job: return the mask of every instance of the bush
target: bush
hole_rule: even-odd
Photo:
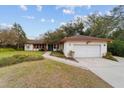
[[[57,51],[53,51],[52,50],[51,55],[54,56],[62,58],[65,58],[64,54],[62,53],[64,52]]]
[[[46,51],[44,50],[46,49],[43,48],[39,49],[39,51]]]
[[[112,53],[114,55],[124,57],[124,41],[116,40],[112,41],[114,42],[108,44],[108,51]]]
[[[15,51],[15,49],[11,48],[0,48],[0,52],[6,52],[11,51]]]
[[[40,57],[38,56],[24,55],[14,55],[14,56],[0,59],[0,67],[7,66],[14,64],[23,63],[21,62],[29,61],[42,60],[43,58],[41,55]]]
[[[71,50],[70,50],[68,54],[69,57],[72,58],[73,58],[75,52]]]
[[[115,61],[119,61],[117,59],[113,57],[111,52],[108,52],[105,57],[104,55],[103,58],[109,59]]]

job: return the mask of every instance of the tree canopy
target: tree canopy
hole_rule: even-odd
[[[24,46],[24,42],[25,44],[27,37],[26,39],[26,35],[22,28],[20,24],[14,23],[12,27],[10,28],[3,28],[5,29],[0,28],[0,46],[3,47],[8,47],[9,46],[17,48],[22,48]]]

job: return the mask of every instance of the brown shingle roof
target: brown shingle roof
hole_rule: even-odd
[[[72,41],[82,41],[93,42],[91,41],[96,42],[111,42],[113,40],[105,38],[100,38],[88,36],[80,35],[75,35],[77,36],[66,37],[59,42],[63,43],[61,42]]]
[[[27,40],[26,44],[43,44],[44,43],[43,40]]]

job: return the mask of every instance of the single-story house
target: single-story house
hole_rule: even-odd
[[[69,56],[78,57],[101,57],[105,55],[106,55],[107,51],[107,42],[111,42],[112,41],[111,39],[99,38],[89,36],[77,35],[76,36],[66,37],[63,39],[57,44],[46,44],[42,42],[36,41],[29,42],[26,44],[25,45],[25,50],[38,50],[44,48],[46,50],[55,51],[59,50],[57,51],[62,51],[66,57],[71,57]]]

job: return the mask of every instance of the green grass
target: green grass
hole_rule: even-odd
[[[41,61],[36,61],[26,62],[10,66],[0,68],[0,87],[21,87],[25,88],[30,87],[36,88],[47,87],[111,87],[111,86],[94,74],[88,70],[86,70],[75,67],[58,62],[46,59],[45,59]]]
[[[62,52],[54,51],[53,52],[52,50],[51,55],[54,56],[62,58],[66,58]]]
[[[32,55],[36,56],[40,56],[44,53],[43,52],[35,51],[34,52],[30,51],[7,51],[5,52],[0,52],[0,59],[13,56],[14,55],[31,55],[34,56]]]
[[[27,61],[40,60],[44,59],[43,58],[42,56],[43,52],[37,52],[39,51],[34,52],[28,51],[2,51],[4,52],[0,52],[0,67],[7,66],[20,63]]]
[[[4,52],[11,51],[15,51],[15,49],[11,48],[0,48],[0,52]]]
[[[38,56],[32,55],[15,55],[13,56],[0,59],[0,67],[7,66],[15,64],[21,63],[26,61],[27,62],[39,60],[43,60],[44,58],[43,59],[42,55]]]

